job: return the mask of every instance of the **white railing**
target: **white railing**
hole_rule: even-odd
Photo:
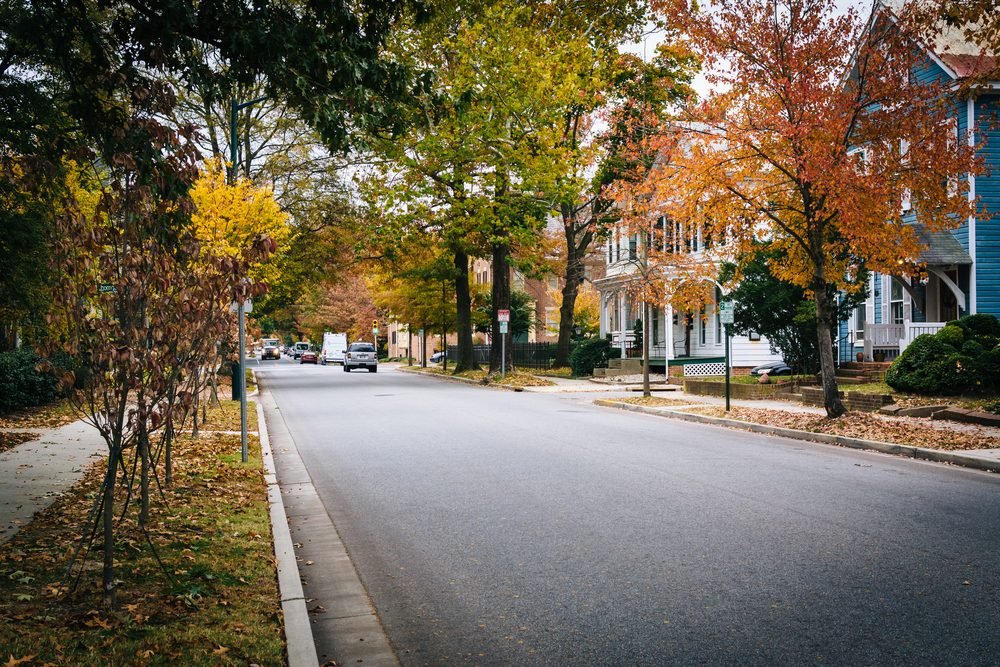
[[[904,334],[904,325],[893,323],[880,324],[865,322],[864,331],[864,359],[869,360],[874,359],[874,350],[898,350]]]
[[[894,356],[897,350],[900,354],[917,336],[927,333],[932,335],[944,327],[947,323],[939,322],[906,322],[899,324],[883,324],[865,323],[864,355],[867,360],[872,359],[875,350],[891,350]]]
[[[905,330],[899,344],[900,353],[918,336],[924,334],[933,334],[945,327],[947,323],[941,322],[904,322]]]

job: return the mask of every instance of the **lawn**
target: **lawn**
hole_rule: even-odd
[[[0,645],[9,664],[114,665],[283,665],[284,649],[266,490],[257,438],[251,438],[251,463],[239,463],[240,436],[213,434],[196,439],[181,437],[174,448],[174,484],[154,496],[147,535],[139,528],[134,501],[119,523],[116,544],[117,605],[112,609],[103,607],[100,586],[100,537],[81,552],[70,576],[66,571],[79,545],[102,478],[103,464],[96,465],[80,483],[0,548]],[[125,495],[118,498],[119,512],[124,506]]]

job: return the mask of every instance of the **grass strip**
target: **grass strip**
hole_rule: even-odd
[[[250,463],[241,465],[239,436],[215,434],[196,439],[181,437],[174,448],[174,485],[152,499],[149,535],[170,576],[159,567],[137,523],[137,508],[134,502],[119,525],[116,547],[118,598],[115,610],[101,606],[100,537],[96,542],[75,591],[66,590],[65,570],[100,484],[104,464],[93,466],[84,479],[0,548],[0,647],[15,664],[33,665],[58,664],[86,666],[121,665],[283,665],[285,655],[265,485],[258,441],[252,437]]]

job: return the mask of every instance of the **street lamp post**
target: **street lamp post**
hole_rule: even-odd
[[[238,382],[240,398],[241,428],[241,462],[248,463],[247,410],[246,385],[245,380],[246,375],[245,344],[245,313],[244,300],[240,299],[238,304],[239,352],[239,378],[233,380]],[[230,130],[230,155],[231,159],[230,184],[235,184],[237,178],[238,168],[237,121],[238,111],[268,99],[266,95],[247,102],[238,103],[235,98],[231,99]]]

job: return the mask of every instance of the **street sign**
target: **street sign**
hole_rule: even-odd
[[[505,323],[510,321],[510,309],[498,309],[497,314],[498,322]]]
[[[98,288],[99,293],[113,293],[113,294],[117,293],[116,285],[109,283],[100,283]]]
[[[505,334],[508,333],[508,322],[504,321],[500,321],[499,324],[500,329],[499,330],[501,334]]]
[[[247,299],[243,305],[243,310],[245,314],[251,313],[253,308],[252,304],[252,300]],[[236,313],[239,309],[239,303],[234,301],[230,306],[230,312]]]
[[[720,303],[720,322],[723,324],[734,324],[734,304],[730,301],[725,301]]]

